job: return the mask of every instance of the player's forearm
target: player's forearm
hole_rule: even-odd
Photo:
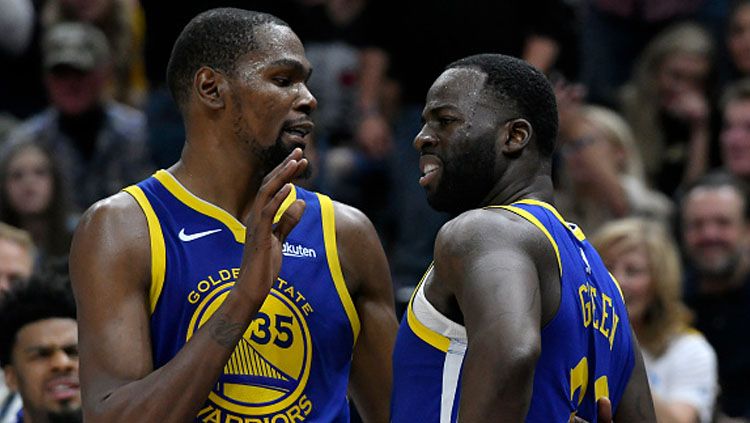
[[[253,303],[232,291],[221,306],[213,315],[178,353],[174,358],[142,379],[125,384],[89,403],[84,402],[84,412],[87,422],[127,422],[136,421],[181,422],[192,421],[202,406],[241,337],[263,302]]]
[[[484,346],[471,351],[474,346],[470,343],[464,365],[459,413],[459,421],[464,422],[489,421],[523,422],[531,402],[534,370],[540,351],[533,344],[519,345],[512,347],[502,347],[498,351],[498,345],[512,344],[511,341],[492,338],[483,342]]]

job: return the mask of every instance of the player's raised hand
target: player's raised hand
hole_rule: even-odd
[[[308,164],[307,159],[303,158],[301,149],[296,148],[288,157],[265,177],[257,194],[248,218],[245,248],[237,288],[241,289],[254,300],[262,302],[280,271],[282,256],[282,246],[286,237],[299,221],[304,211],[305,203],[301,200],[295,200],[285,211],[275,226],[274,219],[281,205],[292,190],[291,182],[303,172]],[[252,286],[240,286],[239,280],[252,280]]]
[[[610,400],[606,397],[601,397],[597,402],[597,422],[602,423],[613,423],[612,414],[612,409]],[[581,418],[574,415],[570,416],[569,423],[589,423]]]

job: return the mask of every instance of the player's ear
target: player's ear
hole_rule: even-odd
[[[193,89],[200,103],[212,109],[218,110],[224,107],[226,99],[224,94],[227,92],[227,87],[228,83],[223,74],[207,66],[202,66],[195,74],[193,85]]]
[[[19,387],[18,386],[18,381],[16,375],[15,369],[13,365],[6,365],[3,369],[6,384],[8,388],[12,391],[17,391]]]
[[[527,146],[531,139],[532,133],[532,125],[525,119],[519,118],[510,120],[505,125],[505,136],[501,145],[501,150],[504,154],[513,155],[518,155]]]

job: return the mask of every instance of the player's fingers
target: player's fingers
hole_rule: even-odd
[[[291,191],[292,187],[292,183],[286,183],[280,188],[265,206],[261,209],[261,218],[259,224],[264,233],[266,229],[270,232],[274,217],[275,217],[281,205]]]
[[[296,179],[301,176],[309,164],[308,160],[305,158],[301,158],[298,162],[298,163],[297,167],[292,176],[292,180]]]
[[[612,409],[611,402],[608,397],[603,397],[597,400],[597,404],[598,422],[603,423],[612,423],[613,418],[612,415]]]
[[[297,161],[301,160],[303,156],[303,151],[299,148],[295,148],[283,161],[272,170],[263,178],[262,185],[264,185],[271,180],[277,177],[279,173],[282,173],[288,164],[293,160]]]
[[[276,227],[275,231],[280,241],[283,243],[286,238],[291,231],[300,221],[306,207],[306,203],[302,200],[298,199],[293,202],[282,215]]]
[[[306,159],[305,159],[298,161],[292,157],[286,164],[280,167],[277,167],[278,170],[272,174],[269,174],[264,180],[257,194],[256,200],[258,207],[264,207],[272,201],[285,184],[290,183],[294,178],[302,161],[306,162]]]

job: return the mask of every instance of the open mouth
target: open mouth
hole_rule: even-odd
[[[79,382],[75,378],[65,377],[63,378],[57,378],[51,381],[46,384],[46,390],[55,400],[62,401],[76,398],[80,392]]]
[[[312,131],[315,125],[310,121],[304,121],[287,125],[283,127],[282,132],[287,135],[294,138],[303,139],[309,135]]]

